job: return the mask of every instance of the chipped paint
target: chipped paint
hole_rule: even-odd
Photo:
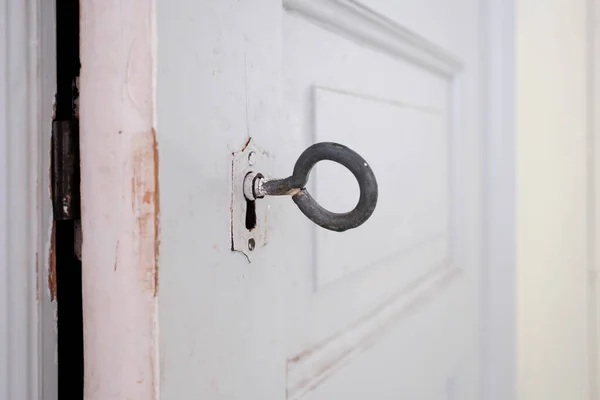
[[[159,281],[159,258],[160,236],[160,196],[159,173],[159,155],[156,131],[153,127],[152,130],[152,134],[153,144],[152,148],[153,152],[154,182],[153,203],[154,209],[154,254],[155,260],[154,269],[155,267],[154,276],[154,296],[158,295]]]
[[[56,264],[56,254],[55,250],[56,242],[56,225],[55,221],[52,221],[51,235],[49,252],[48,253],[48,281],[47,281],[50,298],[51,301],[55,301],[57,294],[57,287]]]
[[[158,145],[156,139],[156,133],[153,128],[149,134],[139,137],[140,143],[134,146],[133,158],[132,163],[133,168],[131,182],[132,209],[136,219],[139,236],[137,238],[138,253],[140,258],[140,267],[144,284],[156,297],[158,289],[158,264],[159,230],[159,209],[158,156]],[[146,238],[153,238],[151,241]]]

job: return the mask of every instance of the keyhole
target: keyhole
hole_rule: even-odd
[[[250,200],[246,199],[246,214],[245,223],[246,227],[249,231],[253,230],[256,226],[256,210],[255,201]]]

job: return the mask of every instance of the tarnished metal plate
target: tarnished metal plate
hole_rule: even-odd
[[[267,244],[267,215],[268,207],[266,201],[259,199],[255,201],[248,201],[244,195],[244,179],[249,173],[267,171],[267,158],[266,153],[257,147],[251,137],[242,150],[233,153],[232,164],[231,209],[231,250],[243,253],[250,262],[254,253]],[[251,212],[254,206],[254,213]]]

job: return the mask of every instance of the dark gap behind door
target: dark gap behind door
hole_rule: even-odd
[[[75,219],[80,214],[78,209],[74,211],[75,218],[69,219],[55,220],[56,236],[55,242],[57,293],[58,359],[58,392],[59,400],[74,400],[83,399],[83,338],[81,262],[76,255],[75,242]],[[76,146],[75,158],[78,171],[79,166],[78,149],[79,138],[78,131],[78,118],[75,103],[78,94],[76,83],[80,68],[79,57],[79,0],[56,0],[57,89],[55,102],[55,121],[72,121],[72,139]],[[73,194],[79,198],[79,182],[77,178]],[[75,201],[77,208],[80,202]]]

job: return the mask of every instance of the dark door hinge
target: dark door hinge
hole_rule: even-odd
[[[54,120],[52,127],[52,191],[53,213],[54,219],[58,221],[63,220],[75,220],[79,218],[80,214],[80,194],[79,190],[80,180],[79,167],[78,124],[76,120]]]

